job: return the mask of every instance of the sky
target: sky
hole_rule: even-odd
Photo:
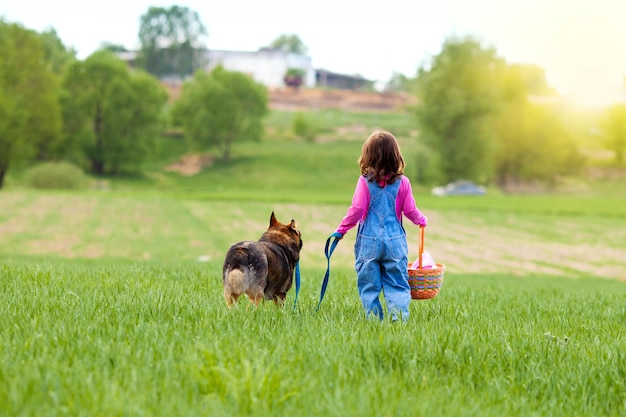
[[[106,42],[134,49],[139,47],[138,34],[140,17],[152,6],[169,7],[173,5],[183,6],[198,13],[209,34],[205,42],[208,49],[254,51],[269,44],[281,34],[297,34],[307,47],[314,67],[347,74],[358,74],[371,80],[388,81],[394,72],[413,77],[419,68],[440,52],[444,41],[450,37],[471,35],[487,47],[492,47],[509,63],[536,64],[544,69],[549,84],[562,94],[585,106],[602,106],[626,99],[626,0],[389,0],[383,1],[359,0],[317,0],[308,2],[281,0],[230,0],[226,1],[190,0],[171,1],[149,0],[109,0],[105,2],[90,2],[82,0],[7,0],[0,3],[0,18],[40,32],[53,27],[65,45],[76,50],[80,59],[84,59]]]

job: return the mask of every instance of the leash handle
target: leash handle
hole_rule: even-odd
[[[295,267],[295,287],[296,285],[295,292],[295,296],[293,306],[295,312],[296,308],[298,296],[300,289],[300,272],[299,261],[297,261]]]
[[[325,255],[327,259],[327,269],[324,277],[320,294],[320,298],[316,309],[316,313],[319,309],[325,294],[327,287],[329,279],[330,273],[330,259],[337,245],[343,236],[339,233],[335,232],[328,237],[325,246]]]

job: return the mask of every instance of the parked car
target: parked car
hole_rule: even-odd
[[[432,189],[431,193],[435,196],[469,195],[478,196],[486,195],[486,191],[485,187],[478,185],[473,182],[465,180],[460,180],[458,181],[452,182],[444,186],[436,187]]]

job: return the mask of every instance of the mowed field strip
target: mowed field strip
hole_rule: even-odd
[[[273,210],[280,221],[295,219],[303,235],[302,269],[321,269],[325,267],[324,244],[345,213],[347,206],[330,204],[245,202],[241,201],[197,201],[154,196],[133,197],[124,194],[88,192],[84,193],[42,193],[23,191],[8,191],[0,194],[0,257],[48,257],[72,259],[124,259],[136,261],[147,260],[166,262],[193,261],[199,259],[220,263],[229,245],[242,240],[256,240],[267,227],[270,214]],[[426,236],[426,248],[438,262],[446,264],[448,273],[503,273],[518,276],[533,274],[568,276],[579,278],[584,276],[626,280],[626,219],[618,216],[550,214],[519,211],[462,209],[468,200],[458,200],[458,208],[422,208],[430,220]],[[348,268],[352,266],[355,229],[346,235],[333,256],[333,265]],[[418,228],[405,220],[411,259],[418,254]]]

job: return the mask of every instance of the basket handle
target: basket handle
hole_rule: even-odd
[[[423,255],[425,244],[425,227],[420,227],[419,248],[418,264],[418,268],[421,269],[423,264]]]

